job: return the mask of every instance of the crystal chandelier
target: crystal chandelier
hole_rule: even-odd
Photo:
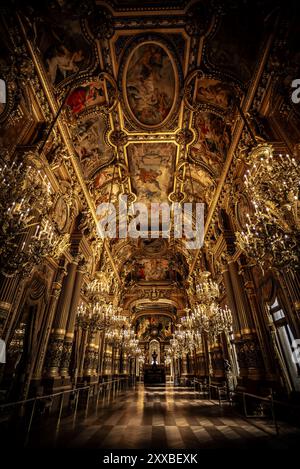
[[[165,361],[165,365],[170,365],[172,362],[172,347],[170,346],[171,347],[167,347],[166,350]]]
[[[246,214],[247,220],[244,230],[236,233],[237,244],[248,257],[262,266],[269,265],[279,268],[287,268],[292,269],[299,268],[300,263],[299,254],[300,229],[299,206],[300,172],[296,160],[288,155],[275,154],[271,145],[265,143],[257,146],[249,153],[248,164],[249,168],[244,177],[246,196],[252,203],[251,213]]]
[[[189,289],[191,308],[185,308],[185,316],[181,317],[180,322],[176,327],[173,338],[170,342],[172,354],[176,357],[180,356],[184,353],[188,353],[194,350],[202,347],[203,334],[206,335],[210,343],[214,343],[221,333],[230,334],[232,327],[232,315],[226,304],[225,308],[220,307],[217,301],[220,295],[218,283],[209,278],[211,273],[206,271],[200,274],[200,283],[194,287],[194,282]]]
[[[196,296],[198,301],[202,303],[207,303],[213,301],[217,298],[219,297],[219,289],[218,284],[211,279],[209,278],[211,274],[211,273],[207,271],[203,271],[200,275],[200,281],[201,282],[196,285]]]
[[[226,304],[225,308],[221,308],[217,303],[214,302],[208,305],[197,304],[190,312],[188,316],[181,318],[182,325],[188,324],[188,328],[194,328],[199,331],[203,331],[211,334],[214,336],[216,336],[223,332],[230,332],[232,324],[232,317],[231,312]]]
[[[136,338],[131,338],[128,344],[127,348],[127,352],[129,356],[130,357],[134,357],[142,355],[140,354],[142,353],[140,348],[139,347],[139,340]]]
[[[171,348],[173,352],[177,357],[182,355],[183,353],[187,354],[193,351],[196,345],[194,334],[193,330],[182,328],[182,324],[178,324],[174,332],[173,337],[170,342]]]
[[[120,318],[118,322],[119,327],[115,324],[109,328],[106,333],[106,338],[107,342],[115,346],[122,348],[126,352],[127,352],[129,356],[136,356],[141,352],[138,346],[139,342],[135,335],[134,330],[130,328],[129,322],[125,319],[123,322],[122,326],[120,326]]]
[[[82,303],[78,306],[77,311],[76,322],[78,326],[85,330],[89,329],[91,332],[100,331],[105,329],[110,326],[109,305],[99,302],[87,304]]]
[[[128,331],[129,327],[129,323],[127,317],[121,314],[123,308],[113,305],[111,302],[108,306],[109,325],[106,331],[106,338],[109,343],[118,345],[122,342],[123,344],[129,340],[131,335]]]
[[[107,295],[110,291],[113,279],[113,272],[110,271],[108,272],[101,271],[96,273],[96,277],[97,277],[94,281],[94,288],[100,293],[107,293]]]
[[[0,246],[1,272],[5,275],[12,275],[21,271],[26,274],[46,256],[58,258],[69,245],[69,234],[61,235],[58,230],[50,215],[54,202],[54,196],[51,192],[50,183],[47,179],[35,165],[31,154],[27,154],[26,159],[18,164],[15,160],[10,167],[3,159],[0,163],[0,215],[1,219],[0,236]]]

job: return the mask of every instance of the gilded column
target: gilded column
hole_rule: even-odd
[[[248,370],[245,353],[244,352],[243,343],[241,335],[241,330],[242,328],[240,323],[238,307],[236,301],[236,297],[232,282],[231,276],[229,272],[229,268],[227,256],[223,260],[222,267],[222,271],[228,304],[232,314],[234,340],[234,344],[236,348],[239,367],[239,376],[242,378],[246,378],[248,374]]]
[[[39,346],[37,354],[37,359],[34,372],[34,378],[36,379],[41,376],[45,358],[48,343],[50,334],[55,312],[60,294],[62,289],[63,279],[67,273],[65,267],[65,258],[63,260],[58,268],[55,279],[52,285],[52,289],[47,310],[45,312],[45,322],[42,328],[42,331],[39,342]]]
[[[79,350],[78,355],[78,360],[77,373],[78,379],[82,379],[83,378],[84,370],[84,366],[85,354],[87,346],[88,336],[89,331],[86,329],[82,330],[84,329],[79,328],[79,334],[78,338],[79,342],[78,346]]]
[[[97,331],[95,335],[95,345],[94,356],[93,371],[93,375],[98,376],[98,371],[99,359],[101,343],[100,339],[101,335],[101,331]]]
[[[300,338],[300,287],[299,272],[285,271],[281,273],[277,272],[277,276],[278,280],[281,285],[283,294],[285,298],[288,307],[285,312],[288,317],[288,321],[291,328],[294,334],[295,338]]]
[[[120,368],[121,364],[120,361],[121,357],[120,348],[116,346],[114,347],[113,362],[113,373],[114,375],[118,375],[120,372]]]
[[[0,291],[0,338],[2,335],[2,331],[4,330],[4,326],[6,322],[12,308],[12,304],[18,281],[19,281],[19,276],[17,275],[13,277],[7,277],[0,273],[0,286],[1,284]]]
[[[246,367],[248,372],[247,378],[253,380],[257,380],[261,379],[263,368],[262,354],[257,335],[250,305],[245,289],[245,287],[242,283],[243,278],[239,275],[237,263],[234,261],[229,261],[229,271],[238,313],[241,330],[241,341],[236,343],[239,363]]]
[[[85,262],[82,258],[79,262],[77,267],[73,290],[71,298],[66,328],[60,366],[60,375],[65,377],[69,376],[69,369],[73,342],[77,308],[79,302],[84,273],[86,272],[85,266]]]
[[[97,370],[99,350],[99,331],[95,332],[90,332],[85,352],[84,363],[83,371],[84,379],[88,378],[89,380],[93,376],[97,376]]]
[[[225,372],[223,355],[222,346],[219,339],[217,339],[212,345],[211,343],[209,354],[210,352],[212,371],[213,377],[219,380],[220,379],[224,379],[225,377]]]
[[[46,363],[47,375],[54,378],[58,377],[61,360],[63,352],[64,340],[66,332],[66,328],[72,296],[76,272],[77,262],[72,261],[69,265],[67,271],[67,275],[64,280],[62,290],[59,299],[48,347],[46,358]]]

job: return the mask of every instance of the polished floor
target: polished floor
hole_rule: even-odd
[[[120,449],[173,448],[171,449],[206,448],[286,448],[300,443],[300,431],[292,426],[280,425],[280,436],[276,437],[274,428],[259,421],[247,420],[236,414],[230,406],[225,404],[221,407],[215,402],[200,398],[191,388],[169,386],[146,386],[140,385],[120,395],[112,401],[103,403],[88,416],[77,419],[75,424],[71,418],[63,418],[58,432],[54,432],[49,425],[46,432],[37,434],[34,431],[28,446],[67,448]]]

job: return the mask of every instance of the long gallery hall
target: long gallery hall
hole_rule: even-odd
[[[177,450],[236,449],[268,450],[297,448],[300,443],[300,169],[300,19],[298,1],[260,0],[152,0],[143,2],[135,0],[3,0],[0,9],[0,449],[37,449],[53,454],[49,449],[111,450],[111,458],[122,450]]]

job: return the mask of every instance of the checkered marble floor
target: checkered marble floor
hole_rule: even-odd
[[[52,438],[48,439],[43,442],[43,438],[39,438],[39,443],[43,446],[49,446],[73,448],[138,449],[158,448],[163,449],[214,448],[252,448],[278,447],[287,448],[287,441],[291,441],[290,434],[300,442],[300,432],[295,428],[289,427],[281,428],[281,438],[275,438],[273,430],[257,423],[243,419],[235,414],[229,406],[225,405],[221,407],[213,402],[201,398],[191,388],[168,386],[146,386],[140,385],[134,390],[130,390],[120,395],[111,403],[102,405],[93,413],[86,418],[78,419],[75,424],[72,420],[67,418],[62,421],[59,432]],[[30,446],[35,446],[36,441],[32,441]]]

